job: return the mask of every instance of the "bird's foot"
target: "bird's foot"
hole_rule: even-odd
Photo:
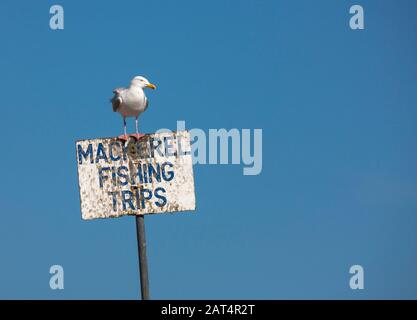
[[[126,142],[127,141],[129,136],[125,134],[118,136],[118,139],[123,141]]]
[[[146,135],[141,133],[137,133],[133,135],[136,139],[137,140],[138,140],[142,137]]]
[[[146,135],[141,133],[135,133],[137,134],[133,134],[123,135],[125,134],[118,136],[119,141],[120,140],[126,142],[128,141],[130,137],[134,138],[134,139],[138,140],[142,137]]]

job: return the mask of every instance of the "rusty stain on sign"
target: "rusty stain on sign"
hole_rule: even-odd
[[[118,217],[125,215],[137,215],[195,210],[195,201],[194,182],[190,141],[190,135],[188,131],[146,134],[137,141],[130,137],[128,142],[124,143],[116,138],[107,138],[76,141],[76,149],[82,218],[86,220],[98,218]]]

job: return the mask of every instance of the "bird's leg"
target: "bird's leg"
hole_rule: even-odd
[[[138,139],[143,136],[144,136],[144,134],[140,134],[138,130],[138,118],[137,116],[135,120],[136,130],[136,139]]]
[[[121,135],[118,137],[119,139],[127,141],[128,139],[126,125],[126,119],[127,118],[123,117],[124,134],[125,135]]]
[[[124,131],[124,135],[127,141],[127,134],[126,123],[126,119],[127,118],[123,117]]]

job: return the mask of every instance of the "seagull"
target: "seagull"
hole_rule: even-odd
[[[114,112],[119,112],[123,118],[124,131],[124,135],[119,136],[119,139],[126,140],[128,139],[126,128],[126,117],[135,117],[136,133],[135,137],[138,139],[144,134],[139,134],[138,129],[138,119],[139,115],[147,109],[148,105],[148,100],[144,93],[144,89],[147,88],[156,89],[156,86],[148,81],[145,77],[141,76],[135,76],[131,81],[129,88],[117,88],[113,90],[114,96],[110,99]]]

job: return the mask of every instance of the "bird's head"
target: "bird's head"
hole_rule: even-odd
[[[145,77],[141,76],[137,76],[132,79],[131,84],[133,86],[138,86],[142,88],[147,88],[156,89],[156,86],[148,81]]]

